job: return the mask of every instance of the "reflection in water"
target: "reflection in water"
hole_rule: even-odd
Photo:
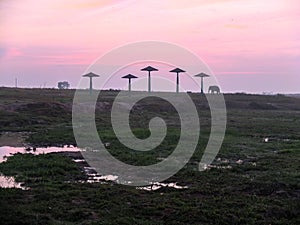
[[[153,185],[141,187],[137,187],[137,189],[150,191],[157,190],[163,187],[168,187],[178,189],[186,189],[189,187],[187,186],[182,186],[178,185],[175,183],[164,183],[156,182],[152,184]]]
[[[53,147],[39,148],[17,147],[4,146],[0,147],[0,162],[5,161],[7,157],[16,153],[25,153],[40,154],[44,154],[53,152],[57,152],[74,151],[74,152],[81,151],[79,148],[72,146],[66,147],[68,146],[60,147]]]
[[[13,147],[6,146],[2,146],[0,149],[0,163],[6,160],[7,157],[12,155],[16,153],[22,153],[27,154],[25,153],[38,154],[45,154],[53,152],[79,152],[84,150],[78,148],[73,146],[56,147],[38,148]],[[88,180],[82,180],[77,182],[82,183],[96,183],[105,184],[110,181],[110,182],[114,182],[118,183],[118,176],[114,175],[101,175],[97,173],[94,168],[90,167],[84,167],[84,171],[88,176]],[[17,183],[13,177],[4,176],[0,173],[0,188],[20,188],[23,190],[28,190],[29,188],[22,186],[22,183]],[[181,186],[174,183],[163,183],[157,182],[148,186],[138,187],[136,189],[151,191],[159,189],[163,187],[173,188],[178,189],[185,189],[189,187],[185,186]],[[82,163],[87,162],[83,159],[73,159],[74,162],[78,163]]]
[[[94,168],[90,167],[84,167],[85,172],[88,176],[88,180],[86,181],[79,181],[82,183],[97,183],[106,184],[108,180],[109,181],[110,181],[118,183],[118,176],[114,175],[101,175],[95,172]],[[189,187],[187,186],[182,186],[178,185],[175,183],[164,183],[156,182],[151,185],[147,186],[139,187],[135,188],[139,190],[143,190],[152,191],[157,190],[163,187],[173,188],[178,189],[185,189]]]
[[[102,181],[116,181],[118,177],[119,176],[109,175],[104,175],[92,174],[88,174],[89,176],[88,180],[85,182],[90,183],[103,183],[101,182],[105,183]]]
[[[16,153],[20,153],[43,154],[54,152],[61,152],[72,151],[76,152],[80,151],[80,149],[72,146],[66,147],[68,146],[61,147],[57,147],[39,148],[19,147],[1,146],[0,149],[0,163],[6,160],[6,158]],[[4,175],[0,174],[0,188],[20,188],[23,190],[27,190],[30,188],[22,186],[24,184],[16,182],[14,177],[6,176],[2,176]]]
[[[84,162],[86,161],[83,159],[73,159],[73,161],[77,163]]]
[[[24,183],[20,183],[16,182],[14,177],[4,176],[1,174],[0,175],[0,188],[19,188],[23,190],[28,190],[29,188],[22,186],[23,184]]]
[[[119,176],[109,175],[103,175],[93,174],[89,174],[90,178],[90,180],[94,181],[95,182],[102,180],[109,181],[116,181],[118,177]]]
[[[117,181],[118,177],[119,176],[111,175],[101,175],[97,173],[93,167],[84,167],[84,170],[85,172],[88,176],[87,183],[106,183],[102,181]]]

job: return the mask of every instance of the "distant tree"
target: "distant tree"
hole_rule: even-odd
[[[58,82],[58,89],[67,89],[71,86],[70,85],[67,81],[61,81],[63,82]]]

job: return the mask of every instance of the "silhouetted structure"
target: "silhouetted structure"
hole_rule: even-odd
[[[220,88],[217,86],[210,86],[208,92],[214,94],[215,93],[220,94]]]
[[[128,91],[131,92],[131,79],[137,78],[137,77],[131,74],[128,74],[128,75],[121,77],[123,78],[127,78],[129,83],[128,84]]]
[[[67,89],[71,86],[70,85],[67,81],[61,81],[63,82],[58,82],[58,89]]]
[[[168,72],[172,72],[177,74],[176,83],[176,93],[180,92],[179,91],[179,73],[183,72],[187,72],[179,68],[176,68]]]
[[[153,67],[150,66],[146,67],[140,70],[143,71],[148,71],[148,92],[151,92],[151,76],[150,78],[151,74],[151,71],[157,71],[159,70]]]
[[[197,77],[201,77],[201,94],[205,93],[204,92],[203,89],[204,91],[203,86],[203,78],[208,77],[209,77],[211,76],[204,73],[200,73],[194,76]]]
[[[83,77],[89,77],[90,79],[90,96],[92,93],[92,89],[93,91],[92,86],[92,78],[97,77],[98,77],[100,76],[94,73],[90,72],[90,73],[83,75]]]

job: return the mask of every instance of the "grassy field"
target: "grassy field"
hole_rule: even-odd
[[[0,172],[5,175],[15,177],[17,181],[25,183],[29,190],[13,189],[0,189],[0,224],[273,224],[300,224],[300,98],[280,95],[268,96],[237,94],[225,94],[228,118],[226,136],[222,147],[211,168],[203,172],[198,172],[198,165],[210,134],[210,111],[205,97],[195,93],[190,93],[200,116],[201,128],[200,141],[194,154],[187,165],[175,175],[166,181],[188,186],[187,190],[164,187],[155,191],[138,190],[134,187],[120,185],[110,182],[105,184],[95,183],[91,184],[79,182],[87,179],[82,167],[63,154],[31,155],[18,154],[9,158],[6,162],[0,163]],[[25,142],[33,146],[58,146],[66,144],[76,145],[72,129],[72,102],[74,90],[0,88],[0,132],[26,132]],[[111,143],[109,150],[112,155],[125,162],[135,165],[149,165],[157,162],[159,157],[167,157],[174,149],[180,137],[180,126],[178,116],[172,106],[161,100],[153,98],[147,101],[141,101],[132,112],[129,122],[136,137],[144,138],[149,135],[148,120],[155,116],[164,118],[168,126],[167,136],[159,147],[146,153],[138,154],[123,146],[115,136],[110,123],[110,110],[114,99],[118,92],[105,91],[99,100],[96,110],[96,122],[101,140]]]

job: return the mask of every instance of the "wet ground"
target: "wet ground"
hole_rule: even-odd
[[[17,153],[38,155],[41,154],[58,154],[69,157],[82,168],[88,177],[86,180],[81,180],[77,182],[82,183],[101,183],[105,184],[108,182],[118,182],[118,176],[112,175],[102,175],[98,173],[91,167],[87,163],[81,153],[81,149],[73,146],[53,147],[42,148],[42,147],[38,148],[32,147],[22,147],[2,146],[0,149],[0,163],[4,161],[9,157]],[[16,182],[14,178],[15,177],[0,175],[0,188],[20,188],[26,191],[28,188],[24,186],[24,183]],[[168,183],[156,182],[148,186],[141,187],[137,187],[137,189],[150,191],[159,189],[163,187],[179,189],[184,189],[189,187],[187,186],[181,186],[174,183]]]

